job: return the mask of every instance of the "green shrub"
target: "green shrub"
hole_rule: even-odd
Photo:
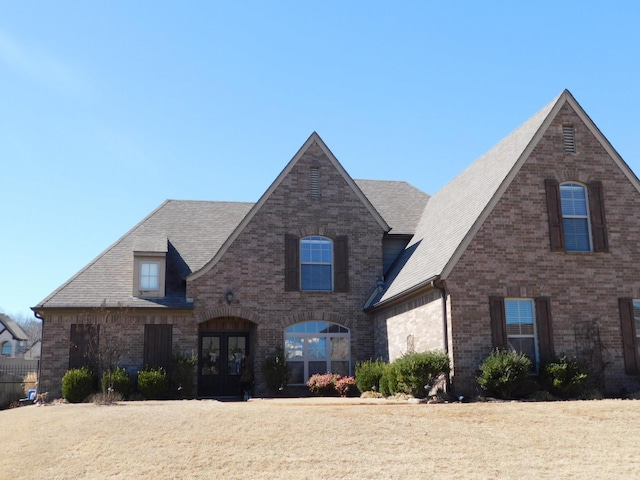
[[[505,350],[495,350],[483,361],[480,367],[480,374],[477,378],[477,382],[484,391],[490,395],[505,399],[510,399],[522,395],[526,392],[528,384],[531,382],[530,375],[532,371],[532,362],[526,355],[514,352],[509,352]]]
[[[175,354],[172,360],[171,383],[171,388],[172,396],[179,398],[194,398],[195,394],[195,372],[197,361],[197,356],[184,354],[185,355]]]
[[[289,365],[286,363],[286,359],[283,347],[277,346],[271,354],[266,357],[261,366],[261,368],[268,389],[272,392],[283,391],[289,382],[291,373]]]
[[[163,399],[167,397],[169,392],[169,379],[166,372],[163,368],[157,368],[155,369],[147,369],[138,372],[138,391],[145,399]]]
[[[367,360],[367,361],[356,363],[355,375],[357,387],[361,392],[372,391],[380,392],[380,382],[387,364],[380,360]]]
[[[545,364],[541,370],[540,379],[543,387],[551,394],[562,399],[575,398],[584,393],[588,376],[576,359],[568,359],[565,355]]]
[[[94,373],[86,367],[75,369],[71,369],[66,372],[62,379],[62,395],[69,403],[79,403],[85,401],[90,395],[96,391],[96,377]]]
[[[397,378],[396,366],[395,362],[391,364],[385,364],[384,366],[382,375],[380,381],[380,391],[385,397],[395,395],[399,390]]]
[[[113,392],[117,392],[123,399],[127,399],[131,392],[132,381],[129,375],[124,368],[116,368],[112,370],[108,370],[102,375],[101,384],[102,392],[106,394]]]
[[[449,357],[443,352],[428,351],[424,352],[411,352],[404,355],[394,361],[398,392],[407,394],[421,399],[427,395],[435,379],[441,374],[449,373],[450,368]]]

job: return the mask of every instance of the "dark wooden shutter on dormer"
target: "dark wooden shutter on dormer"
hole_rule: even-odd
[[[493,348],[506,349],[507,347],[506,319],[504,301],[504,297],[492,297],[489,298],[490,306],[491,328]]]
[[[545,187],[547,204],[550,241],[551,251],[563,251],[565,247],[564,243],[563,226],[559,185],[558,181],[554,179],[545,179]]]
[[[286,234],[285,239],[285,291],[295,291],[299,290],[299,239],[296,235]]]
[[[593,241],[593,250],[596,252],[604,252],[609,250],[604,204],[602,181],[593,181],[588,184],[590,217]]]
[[[635,325],[633,300],[630,298],[619,298],[619,309],[621,325],[621,331],[623,351],[623,356],[625,368],[625,373],[630,374],[634,374],[638,373],[637,339]]]
[[[339,292],[348,292],[348,236],[336,236],[334,243],[334,260],[335,264],[334,281],[334,291]]]
[[[537,297],[535,301],[536,327],[540,360],[543,362],[552,359],[555,355],[553,339],[553,334],[551,314],[551,305],[549,297]]]

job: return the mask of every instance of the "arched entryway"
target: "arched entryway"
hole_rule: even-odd
[[[221,317],[208,320],[199,324],[198,379],[198,397],[240,397],[251,390],[254,375],[252,357],[252,353],[255,349],[255,324],[248,320],[235,317]]]

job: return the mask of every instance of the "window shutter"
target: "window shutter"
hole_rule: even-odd
[[[553,358],[555,354],[554,348],[550,298],[548,297],[535,297],[536,319],[536,324],[538,341],[539,353],[541,361],[549,360]]]
[[[630,298],[619,298],[619,304],[623,353],[625,368],[625,373],[630,374],[634,374],[638,373],[637,343],[635,326],[634,321],[634,313],[633,300]]]
[[[299,241],[298,236],[287,234],[285,236],[285,291],[295,291],[299,290]]]
[[[507,347],[506,320],[505,316],[504,297],[490,297],[490,307],[491,327],[493,348],[506,349]]]
[[[72,324],[70,330],[69,369],[87,367],[94,371],[97,371],[97,367],[99,340],[99,325],[87,324]]]
[[[564,241],[562,215],[561,208],[559,188],[559,183],[554,179],[545,179],[545,185],[547,205],[549,230],[551,250],[554,251],[564,251]]]
[[[143,351],[144,366],[154,368],[162,367],[169,372],[171,366],[172,352],[172,325],[163,325],[147,324],[144,329],[144,353]]]
[[[601,252],[609,250],[604,205],[602,181],[593,181],[588,184],[590,217],[592,230],[593,242],[593,248],[595,252]]]
[[[335,238],[334,245],[334,266],[335,270],[334,275],[334,291],[339,292],[348,292],[348,236],[339,236]]]

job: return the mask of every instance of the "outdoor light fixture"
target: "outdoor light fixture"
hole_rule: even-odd
[[[226,292],[225,297],[227,305],[230,305],[234,300],[234,293],[230,290]]]

